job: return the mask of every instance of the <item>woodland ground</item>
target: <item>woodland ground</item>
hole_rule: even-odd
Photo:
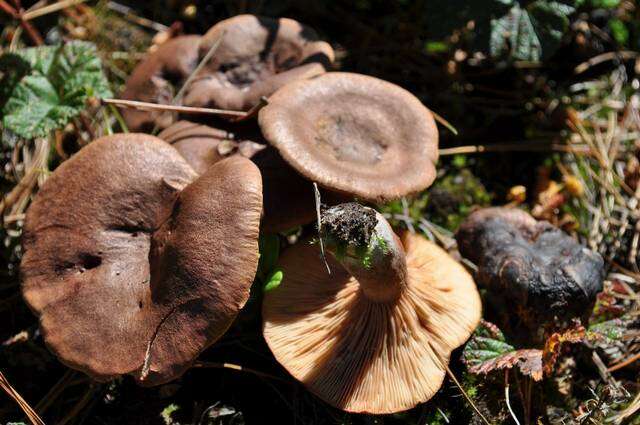
[[[475,376],[461,361],[462,348],[453,353],[451,367],[472,401],[492,423],[551,423],[640,423],[639,341],[637,333],[640,281],[637,259],[640,231],[638,201],[640,113],[639,80],[640,11],[634,1],[597,0],[572,2],[566,11],[553,1],[484,1],[470,2],[345,0],[317,1],[157,1],[120,3],[133,8],[127,16],[112,1],[88,2],[31,21],[47,43],[74,38],[95,42],[114,93],[158,34],[179,21],[184,33],[202,33],[219,20],[241,13],[292,17],[316,29],[337,50],[337,68],[387,79],[409,90],[454,128],[439,127],[441,155],[436,184],[419,197],[381,207],[401,226],[413,228],[455,252],[453,233],[462,219],[476,206],[515,204],[559,226],[605,256],[609,273],[594,313],[575,343],[545,348],[549,370],[542,381],[535,382],[515,369]],[[4,133],[0,144],[3,248],[0,260],[0,371],[47,423],[68,424],[446,424],[481,423],[450,378],[435,398],[408,412],[382,417],[346,414],[322,403],[296,382],[275,362],[261,335],[259,282],[249,303],[226,336],[201,356],[201,365],[174,382],[155,388],[140,388],[128,377],[103,385],[63,366],[44,346],[35,317],[21,299],[17,269],[20,256],[19,237],[24,211],[40,180],[87,139],[117,125],[109,112],[84,115],[52,140],[52,147],[41,153],[32,140],[16,140]],[[489,37],[493,24],[514,22],[514,10],[530,12],[532,32],[523,22],[519,39],[503,45]],[[0,7],[0,48],[5,50],[35,43]],[[0,392],[0,423],[27,421],[14,401]],[[39,159],[44,170],[27,192],[9,196]],[[222,367],[223,362],[244,366],[246,372]],[[485,311],[485,320],[498,320],[496,312]],[[504,391],[508,388],[513,413],[509,412]],[[606,334],[603,338],[587,338],[588,332]],[[512,349],[542,348],[520,344]],[[570,339],[564,332],[554,337]]]

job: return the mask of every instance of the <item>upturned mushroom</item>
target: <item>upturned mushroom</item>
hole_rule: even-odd
[[[442,385],[450,353],[470,336],[480,319],[481,302],[471,276],[443,250],[420,236],[406,232],[398,236],[383,217],[373,210],[354,203],[335,206],[324,211],[321,222],[321,238],[330,255],[326,259],[330,274],[321,258],[319,244],[299,243],[285,251],[278,262],[284,276],[281,285],[265,294],[263,309],[265,338],[277,360],[312,392],[330,404],[346,411],[378,414],[398,412],[430,399]]]
[[[24,253],[21,264],[22,290],[26,302],[39,317],[45,342],[62,362],[101,381],[129,373],[142,385],[155,385],[169,381],[181,375],[200,353],[225,332],[247,300],[258,262],[258,234],[262,202],[260,173],[249,159],[234,157],[218,162],[199,177],[172,146],[152,136],[137,134],[121,134],[97,139],[56,169],[36,197],[27,213],[23,239]]]
[[[271,96],[268,104],[259,112],[259,123],[265,138],[298,173],[328,190],[356,197],[362,200],[377,202],[395,199],[418,192],[430,186],[436,175],[435,165],[438,157],[438,133],[432,113],[412,94],[396,85],[373,77],[350,73],[331,72],[308,80],[299,81],[286,85]]]
[[[204,174],[210,166],[227,157],[234,155],[239,155],[250,159],[258,152],[266,148],[267,144],[244,140],[237,140],[233,134],[227,131],[188,121],[182,120],[173,124],[161,132],[157,137],[171,144],[176,149],[198,174]]]
[[[602,290],[604,275],[604,262],[601,256],[581,245],[577,241],[546,221],[537,221],[527,213],[518,209],[500,207],[481,209],[471,214],[461,225],[456,235],[460,253],[478,266],[477,277],[478,284],[488,289],[488,301],[496,305],[499,311],[507,311],[537,332],[546,324],[556,326],[589,313],[595,301],[597,293]]]
[[[248,110],[257,104],[263,96],[269,96],[280,87],[293,81],[312,77],[324,73],[330,66],[334,58],[333,50],[329,44],[319,40],[313,30],[291,19],[284,18],[276,19],[247,15],[239,15],[216,24],[204,35],[200,44],[199,55],[201,60],[214,48],[215,53],[189,86],[183,103],[190,106],[211,107],[235,110]]]
[[[132,100],[163,104],[170,104],[184,82],[197,66],[198,62],[198,50],[201,37],[193,35],[176,37],[164,43],[146,57],[134,70],[126,82],[125,88],[121,96],[124,100]],[[175,119],[174,114],[170,112],[158,111],[147,111],[132,109],[126,109],[121,113],[130,131],[149,131],[156,127],[161,129],[169,126]]]

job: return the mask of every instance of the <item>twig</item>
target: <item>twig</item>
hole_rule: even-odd
[[[481,419],[486,425],[491,425],[490,423],[471,399],[459,382],[453,373],[447,365],[443,364],[446,369],[448,375],[454,382],[466,400],[471,406],[475,412]]]
[[[439,150],[439,155],[444,156],[462,154],[467,154],[491,152],[518,152],[541,151],[553,151],[574,153],[585,154],[589,154],[590,150],[587,146],[576,145],[569,146],[562,144],[557,144],[542,142],[536,143],[523,143],[501,144],[475,145],[464,146],[449,148],[444,148]]]
[[[454,126],[441,116],[433,111],[431,111],[436,121],[445,127],[450,131],[456,136],[459,134],[457,130]]]
[[[167,31],[169,27],[159,23],[152,21],[148,19],[137,16],[133,13],[133,9],[127,6],[122,5],[113,1],[109,1],[106,6],[111,10],[121,14],[127,19],[139,25],[144,26],[158,32],[162,32]]]
[[[623,368],[633,363],[639,359],[640,359],[640,353],[631,356],[626,359],[615,364],[607,368],[608,373],[609,372],[613,372]]]
[[[191,74],[190,74],[172,100],[172,104],[176,104],[180,102],[184,93],[198,73],[202,70],[213,56],[224,38],[225,32],[223,31],[217,39],[213,43],[210,49],[198,64]]]
[[[11,385],[2,372],[0,372],[0,387],[19,405],[30,421],[34,425],[45,425],[43,421],[33,409]]]
[[[38,8],[32,11],[28,11],[22,14],[22,20],[28,21],[48,14],[53,13],[66,8],[85,2],[87,0],[63,0],[52,4]]]
[[[220,109],[193,107],[161,104],[121,99],[102,99],[102,104],[114,105],[125,108],[130,108],[144,110],[157,110],[193,114],[223,115],[232,116],[245,116],[247,112]]]
[[[315,203],[316,211],[317,224],[318,236],[322,258],[327,269],[328,274],[331,275],[331,270],[325,256],[324,246],[321,234],[321,199],[320,194],[317,183],[313,181]]]
[[[247,111],[246,110],[245,116],[236,117],[231,119],[230,118],[231,122],[238,122],[243,121],[256,116],[261,109],[268,104],[268,99],[264,96],[262,96],[257,104],[253,106]]]
[[[621,51],[617,52],[608,52],[595,56],[584,62],[580,64],[574,69],[574,73],[577,74],[583,73],[591,67],[604,62],[615,59],[619,59],[626,60],[636,58],[639,56],[639,52],[629,51]]]
[[[509,411],[514,421],[517,425],[520,425],[520,423],[512,408],[510,404],[509,393],[509,369],[505,369],[505,400]]]
[[[287,380],[282,378],[259,371],[241,366],[236,364],[231,363],[215,362],[198,361],[191,367],[196,368],[208,368],[229,369],[248,373],[253,374],[260,377],[267,378],[284,382],[288,382]]]

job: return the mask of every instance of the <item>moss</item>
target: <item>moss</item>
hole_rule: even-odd
[[[409,200],[407,205],[410,218],[417,223],[423,217],[436,224],[453,232],[472,210],[476,207],[482,207],[490,205],[492,197],[478,178],[472,174],[468,168],[458,168],[463,167],[467,164],[461,155],[454,159],[454,166],[450,173],[435,182],[433,186],[425,191],[413,200]],[[403,214],[402,201],[394,201],[382,207],[383,211],[388,213]]]

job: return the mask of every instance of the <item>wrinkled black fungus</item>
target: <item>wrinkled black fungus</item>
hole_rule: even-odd
[[[581,245],[575,240],[547,222],[539,222],[523,211],[504,208],[487,208],[473,213],[460,227],[456,236],[461,254],[477,265],[477,283],[488,289],[492,297],[500,299],[509,310],[528,315],[527,319],[543,323],[557,318],[564,319],[580,317],[589,312],[595,301],[596,294],[602,290],[604,275],[604,262],[601,256]]]

